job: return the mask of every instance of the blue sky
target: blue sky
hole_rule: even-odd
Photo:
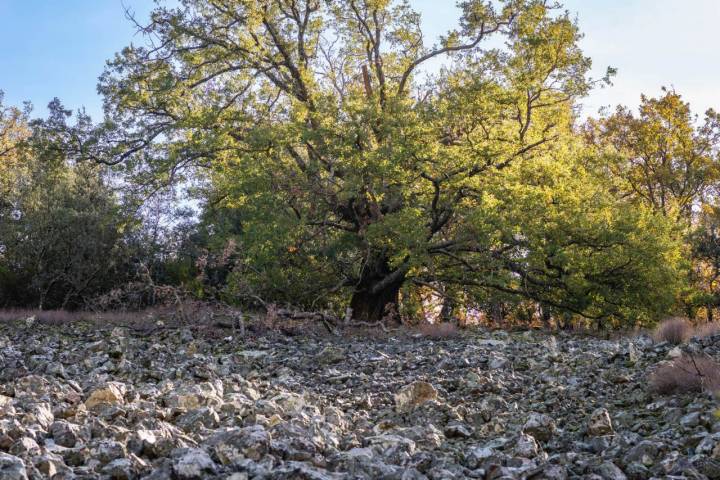
[[[44,113],[44,106],[55,96],[59,97],[66,106],[76,109],[84,105],[94,117],[100,115],[101,101],[96,92],[97,77],[102,73],[106,61],[135,38],[135,27],[125,18],[123,4],[135,10],[140,18],[146,18],[154,3],[149,0],[0,0],[0,89],[5,91],[5,103],[18,104],[28,99],[35,105],[37,113]]]
[[[720,0],[565,0],[565,6],[578,17],[585,36],[582,44],[587,54],[592,57],[599,76],[609,64],[619,69],[613,87],[595,92],[585,101],[585,113],[592,114],[601,106],[621,103],[635,107],[641,93],[658,94],[662,85],[673,86],[690,101],[695,111],[699,113],[710,107],[720,109],[720,58],[717,29],[720,24]],[[123,4],[136,12],[139,18],[146,18],[153,5],[153,0],[0,0],[0,89],[6,91],[6,103],[17,104],[29,99],[36,107],[36,113],[43,114],[45,105],[56,95],[67,106],[76,109],[84,105],[95,118],[101,113],[101,101],[96,92],[96,83],[105,61],[134,39],[138,43],[134,28],[124,17]],[[437,36],[453,26],[457,18],[454,0],[410,0],[422,12],[427,36]]]

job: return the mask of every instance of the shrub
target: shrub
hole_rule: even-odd
[[[677,393],[705,392],[714,392],[720,390],[720,365],[709,356],[694,356],[684,355],[671,362],[660,365],[651,375],[649,381],[651,390],[659,394],[665,395]]]
[[[655,331],[654,338],[658,341],[665,341],[676,345],[682,343],[690,337],[692,332],[692,325],[686,320],[682,318],[673,318],[662,322]]]
[[[697,326],[694,332],[693,331],[693,336],[697,337],[702,338],[718,334],[720,333],[720,323],[716,322],[707,323]]]
[[[457,337],[459,334],[458,327],[453,323],[443,322],[441,323],[424,323],[419,328],[420,333],[426,338],[435,339],[447,339]]]

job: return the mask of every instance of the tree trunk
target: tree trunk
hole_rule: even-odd
[[[452,323],[457,324],[456,318],[454,315],[455,306],[454,305],[453,299],[446,295],[443,300],[440,316],[441,321],[447,323]]]
[[[547,330],[551,330],[551,323],[552,317],[551,312],[549,307],[540,304],[539,306],[540,314],[544,328]]]
[[[498,301],[491,302],[489,309],[489,317],[492,322],[494,327],[501,328],[507,328],[506,321],[505,323],[506,318],[503,303]]]
[[[398,270],[393,271],[390,267],[388,259],[384,257],[367,260],[360,281],[351,298],[350,306],[354,320],[365,322],[378,322],[391,312],[392,307],[398,305],[400,289],[405,279],[405,273]]]

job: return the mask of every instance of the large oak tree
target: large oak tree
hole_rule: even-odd
[[[663,269],[673,248],[664,242],[651,240],[665,228],[636,235],[638,229],[652,223],[644,210],[613,218],[620,206],[612,197],[591,187],[580,194],[557,183],[567,180],[581,190],[593,176],[571,166],[572,149],[558,148],[571,137],[576,103],[595,83],[586,76],[591,63],[578,47],[580,32],[567,13],[545,0],[461,1],[459,26],[431,45],[421,30],[420,15],[405,1],[383,0],[182,0],[177,8],[157,7],[149,24],[141,27],[146,44],[126,48],[108,66],[99,86],[106,99],[106,122],[96,135],[75,143],[80,154],[106,163],[121,164],[142,184],[153,185],[183,178],[184,171],[203,172],[208,203],[239,210],[243,220],[240,244],[242,261],[236,273],[236,285],[241,291],[275,290],[273,298],[303,299],[347,295],[356,320],[378,320],[398,303],[401,290],[410,285],[445,292],[453,291],[465,301],[491,291],[522,296],[590,317],[617,314],[633,302],[646,305],[654,300],[643,297],[648,278],[670,285],[671,268]],[[584,216],[581,223],[569,221],[574,214]]]

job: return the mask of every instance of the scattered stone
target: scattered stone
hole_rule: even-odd
[[[468,468],[475,469],[477,468],[487,460],[497,456],[497,452],[492,448],[484,446],[477,446],[470,449],[467,453],[465,457],[465,463]]]
[[[564,333],[465,331],[454,339],[435,340],[399,333],[381,339],[262,336],[216,339],[188,329],[160,329],[150,337],[129,329],[95,330],[50,327],[37,324],[30,330],[0,323],[0,453],[0,479],[115,479],[186,480],[312,479],[316,480],[393,478],[403,480],[476,479],[587,479],[720,478],[720,421],[712,415],[716,402],[707,395],[656,396],[647,390],[647,374],[665,358],[674,345],[653,343],[644,337],[612,341]],[[720,336],[690,341],[686,347],[720,360]]]
[[[33,421],[37,423],[42,429],[47,429],[54,420],[54,416],[51,409],[51,405],[45,402],[33,404],[30,410],[30,415],[27,420],[31,422]]]
[[[445,437],[450,438],[470,438],[472,435],[472,431],[470,427],[461,423],[455,423],[455,422],[446,426],[443,432]]]
[[[192,448],[179,452],[173,463],[173,471],[177,478],[184,480],[191,480],[202,479],[214,473],[216,469],[216,465],[207,453],[200,449]]]
[[[540,448],[535,438],[530,435],[526,434],[521,434],[518,438],[515,445],[513,452],[515,456],[531,459],[537,457],[540,451]]]
[[[64,463],[62,458],[58,455],[49,453],[34,458],[33,462],[36,468],[44,475],[48,477],[52,477],[59,473],[68,471],[68,467]]]
[[[71,448],[75,446],[80,436],[80,427],[63,420],[60,420],[55,422],[50,426],[49,431],[55,442],[57,444],[61,446]]]
[[[102,472],[113,480],[132,480],[135,476],[132,463],[129,459],[123,458],[119,458],[107,464],[102,468]]]
[[[327,346],[318,353],[315,359],[320,365],[327,365],[336,364],[342,362],[346,357],[345,351],[339,348],[331,346]]]
[[[690,428],[696,427],[700,424],[700,420],[701,416],[700,412],[691,412],[680,418],[680,423],[683,427]]]
[[[40,447],[36,441],[32,438],[26,436],[19,439],[10,447],[9,452],[13,455],[24,457],[28,457],[36,455],[40,453],[41,451]]]
[[[220,422],[220,418],[217,412],[211,407],[203,407],[189,411],[177,418],[176,423],[179,427],[186,431],[196,431],[202,428],[216,428]]]
[[[490,360],[487,367],[491,370],[500,370],[506,368],[510,365],[510,361],[506,357],[498,355],[494,355]]]
[[[112,440],[104,440],[99,443],[94,452],[96,459],[102,464],[112,463],[115,460],[125,458],[127,455],[127,451],[125,445],[120,442]]]
[[[218,433],[208,439],[207,444],[212,447],[217,458],[224,464],[230,464],[243,457],[258,461],[270,450],[271,435],[260,425],[255,425],[249,427],[228,429]]]
[[[626,476],[618,466],[611,462],[605,460],[595,471],[602,479],[607,480],[626,480]]]
[[[166,406],[177,409],[188,410],[197,409],[204,406],[220,406],[224,403],[221,398],[222,392],[218,390],[217,386],[208,382],[187,386],[180,388],[169,393],[165,400]]]

